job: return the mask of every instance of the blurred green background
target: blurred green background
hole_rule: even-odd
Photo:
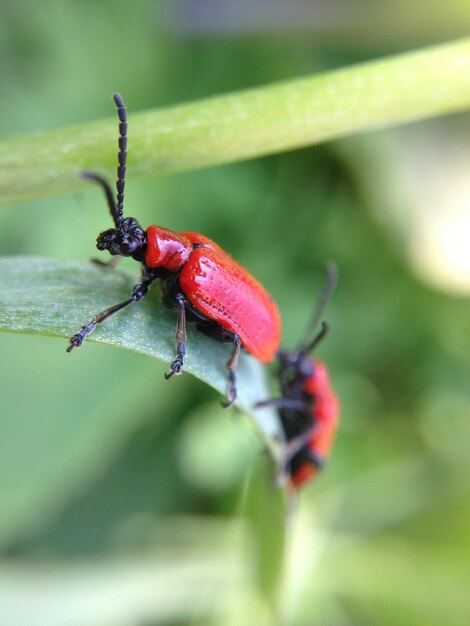
[[[283,511],[283,494],[271,488],[272,472],[255,431],[238,412],[220,410],[218,394],[188,375],[167,384],[163,379],[165,364],[132,353],[91,344],[70,358],[63,340],[4,334],[0,337],[0,621],[8,626],[242,624],[346,625],[465,625],[470,620],[470,457],[467,451],[470,433],[470,258],[468,235],[470,228],[470,115],[462,114],[261,159],[164,178],[132,181],[132,125],[129,130],[129,181],[125,203],[143,223],[205,233],[229,251],[269,288],[284,314],[284,346],[297,343],[322,283],[324,260],[334,258],[340,267],[340,283],[326,313],[333,330],[318,353],[329,365],[342,405],[342,421],[336,447],[327,471]],[[120,90],[131,113],[330,69],[465,35],[470,23],[469,2],[416,2],[341,2],[193,2],[24,1],[3,0],[0,10],[1,135],[51,129],[112,115],[111,93]],[[1,255],[30,255],[82,259],[93,257],[96,233],[110,225],[101,197],[94,190],[1,208]]]

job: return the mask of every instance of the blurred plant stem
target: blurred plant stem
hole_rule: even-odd
[[[289,509],[288,505],[291,494],[285,489],[276,488],[274,483],[275,477],[270,467],[271,474],[267,470],[265,459],[260,459],[249,480],[244,494],[242,508],[245,517],[250,526],[253,540],[252,547],[253,572],[256,580],[256,587],[266,605],[266,609],[271,616],[270,623],[278,623],[274,619],[278,616],[284,572],[283,564],[285,559],[286,541],[286,531]]]
[[[279,83],[174,107],[130,115],[130,176],[164,174],[245,159],[296,148],[379,128],[388,127],[470,108],[470,38],[463,40],[304,78]],[[78,175],[81,169],[97,169],[110,176],[114,176],[117,138],[117,119],[115,115],[106,120],[38,134],[4,139],[0,144],[0,202],[5,204],[79,189],[85,185]]]

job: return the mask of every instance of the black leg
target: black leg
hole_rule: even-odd
[[[232,338],[233,346],[231,355],[226,365],[228,372],[228,380],[227,399],[221,403],[224,408],[231,406],[237,397],[236,378],[236,370],[238,363],[241,346],[241,341],[239,335],[235,333]]]
[[[295,456],[302,451],[302,455],[306,456],[308,460],[318,468],[321,469],[324,464],[323,460],[310,450],[306,449],[310,439],[314,433],[318,430],[319,426],[314,424],[302,433],[292,438],[285,443],[278,466],[277,473],[276,484],[280,486],[284,485],[289,475],[289,466]]]
[[[255,402],[254,408],[261,408],[265,407],[270,406],[283,409],[294,410],[294,411],[301,410],[301,411],[308,410],[310,404],[304,400],[293,399],[280,397],[281,398],[273,398],[261,401]]]
[[[109,261],[103,261],[100,259],[96,259],[94,258],[90,260],[93,264],[102,268],[109,269],[114,269],[123,257],[122,257],[118,255],[117,256],[113,256]]]
[[[185,349],[186,333],[186,318],[184,296],[181,294],[176,294],[176,299],[178,307],[176,336],[177,346],[177,354],[170,366],[170,371],[165,374],[165,378],[168,380],[174,375],[180,375],[182,372],[184,362],[184,358],[186,353]]]
[[[319,428],[318,424],[314,424],[302,433],[298,435],[287,441],[284,449],[284,453],[286,461],[286,463],[290,462],[295,455],[303,448],[307,445],[310,439],[313,435]]]
[[[88,322],[74,335],[70,339],[69,345],[66,352],[70,352],[75,348],[80,347],[87,336],[91,334],[97,325],[100,324],[109,317],[129,305],[140,300],[146,296],[148,291],[148,287],[155,278],[144,277],[141,283],[135,286],[130,298],[106,309],[97,314]]]

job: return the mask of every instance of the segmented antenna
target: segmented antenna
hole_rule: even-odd
[[[319,323],[325,307],[336,285],[338,276],[338,271],[336,263],[329,260],[326,264],[326,278],[321,292],[303,338],[299,347],[299,351],[306,354],[313,350],[314,347],[322,340],[329,330],[329,326],[326,322],[322,322],[321,330],[311,340],[310,338]]]
[[[118,143],[119,147],[118,158],[117,176],[116,187],[117,191],[116,198],[116,211],[117,221],[122,221],[123,217],[123,212],[124,194],[127,156],[127,112],[122,97],[119,93],[113,93],[113,99],[116,105],[119,119],[119,138]]]

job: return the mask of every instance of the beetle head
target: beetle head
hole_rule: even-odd
[[[97,248],[102,251],[107,250],[112,255],[117,255],[135,258],[137,260],[142,260],[145,252],[147,241],[145,232],[135,218],[130,217],[122,219],[116,228],[109,229],[100,233],[97,238]]]
[[[281,351],[278,353],[279,365],[279,379],[281,383],[281,387],[286,386],[290,386],[297,381],[300,381],[305,379],[312,375],[314,370],[314,361],[304,350],[297,350],[295,351]]]

